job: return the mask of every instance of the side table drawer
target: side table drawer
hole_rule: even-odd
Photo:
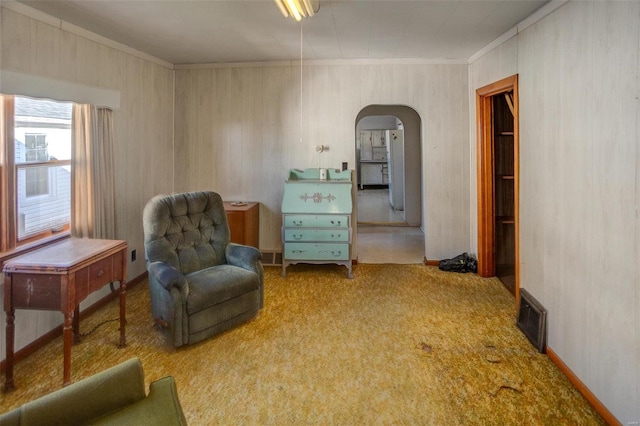
[[[75,276],[76,286],[76,301],[83,301],[88,295],[109,283],[116,280],[116,277],[121,276],[121,254],[117,253],[88,266],[76,272]]]
[[[284,228],[298,227],[342,227],[347,228],[349,225],[349,216],[345,215],[284,215]]]
[[[61,284],[61,275],[29,274],[14,274],[12,277],[12,302],[14,308],[23,309],[36,309],[57,310],[62,308]]]
[[[285,242],[284,247],[284,256],[286,259],[299,260],[349,260],[349,243],[307,243]]]
[[[314,241],[323,242],[336,241],[345,242],[349,242],[350,231],[348,228],[330,229],[306,229],[286,228],[284,231],[284,240],[293,242],[297,241],[304,242]]]

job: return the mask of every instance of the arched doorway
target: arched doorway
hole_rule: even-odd
[[[419,232],[419,262],[424,261],[424,243],[422,204],[422,163],[421,140],[421,119],[417,112],[410,107],[399,105],[370,105],[361,110],[355,119],[355,146],[356,170],[358,178],[358,199],[361,201],[368,190],[375,190],[388,188],[385,196],[388,201],[384,207],[367,207],[370,208],[387,208],[399,201],[393,202],[393,188],[397,188],[398,180],[396,171],[396,180],[389,176],[390,170],[385,162],[391,160],[391,146],[387,145],[386,138],[393,140],[397,137],[395,131],[400,129],[399,135],[404,139],[401,152],[403,172],[401,176],[402,186],[401,212],[393,209],[388,221],[378,218],[372,221],[370,216],[358,208],[357,214],[359,224],[357,241],[361,236],[364,225],[377,225],[390,227],[386,232],[394,234],[386,236],[388,241],[398,240],[399,234],[414,232],[413,242],[416,238],[415,231]],[[360,138],[364,135],[368,138],[372,127],[386,127],[373,133],[372,139],[383,137],[383,141],[377,140],[362,146]],[[396,256],[400,253],[395,253],[397,261],[390,263],[415,263],[416,256],[414,251],[411,261],[403,262]],[[386,152],[386,157],[374,154],[372,161],[370,151],[376,149],[380,152]],[[366,259],[360,259],[361,250],[356,246],[359,262],[368,263]],[[383,173],[382,180],[375,178]],[[374,178],[367,177],[373,172]],[[397,247],[387,249],[397,251]],[[400,244],[404,249],[407,244]]]

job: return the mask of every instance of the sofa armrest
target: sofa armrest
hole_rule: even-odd
[[[225,254],[228,264],[229,264],[253,271],[258,273],[258,266],[262,257],[260,251],[254,247],[232,243],[227,243]]]
[[[262,256],[259,250],[253,247],[234,243],[228,243],[226,247],[225,254],[228,264],[240,267],[252,271],[258,275],[260,284],[259,288],[260,294],[259,298],[260,302],[259,308],[263,308],[264,304],[264,269],[261,262]]]
[[[122,363],[23,405],[20,424],[24,426],[37,425],[54,425],[87,424],[94,420],[145,398],[144,377],[141,363],[138,358],[133,358]]]
[[[150,277],[160,284],[166,289],[169,290],[173,287],[179,289],[181,293],[188,293],[188,283],[186,277],[179,271],[173,267],[163,262],[153,262],[148,265],[148,270]]]
[[[150,391],[147,397],[116,412],[102,418],[91,424],[100,426],[109,425],[178,425],[182,426],[187,424],[181,405],[178,398],[174,377],[168,376],[155,381],[150,384]]]

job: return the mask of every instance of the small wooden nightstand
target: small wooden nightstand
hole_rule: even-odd
[[[226,214],[231,236],[231,242],[259,248],[259,202],[236,203],[230,202],[224,202],[224,207]]]

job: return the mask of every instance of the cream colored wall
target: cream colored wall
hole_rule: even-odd
[[[145,271],[141,212],[147,200],[157,193],[173,191],[173,70],[44,23],[3,7],[1,19],[1,69],[120,91],[121,107],[113,113],[115,136],[114,144],[117,203],[117,238],[127,240],[130,250],[137,249],[137,261],[128,265],[128,278],[135,278]],[[16,350],[62,323],[61,313],[18,310],[16,314]],[[5,359],[4,310],[0,316],[0,359]],[[83,307],[106,295],[109,291],[108,287],[86,299]]]
[[[512,74],[519,73],[520,119],[520,283],[548,309],[548,345],[612,413],[625,425],[640,421],[640,273],[640,218],[637,213],[640,206],[640,100],[640,47],[640,2],[570,2],[470,65],[470,165],[475,169],[475,89]],[[472,171],[470,209],[474,211],[477,197],[475,175]],[[471,222],[472,247],[477,248],[477,224],[473,216]]]
[[[255,200],[261,203],[260,248],[264,250],[280,250],[281,203],[284,183],[289,168],[326,167],[339,168],[344,160],[355,169],[355,120],[361,109],[372,104],[406,105],[415,109],[422,119],[423,205],[426,255],[430,260],[451,257],[467,249],[469,240],[469,190],[467,72],[467,65],[331,63],[303,63],[302,134],[300,108],[300,66],[284,64],[176,70],[176,190],[216,190],[227,200]],[[328,152],[317,155],[313,147],[319,144],[330,146]]]

